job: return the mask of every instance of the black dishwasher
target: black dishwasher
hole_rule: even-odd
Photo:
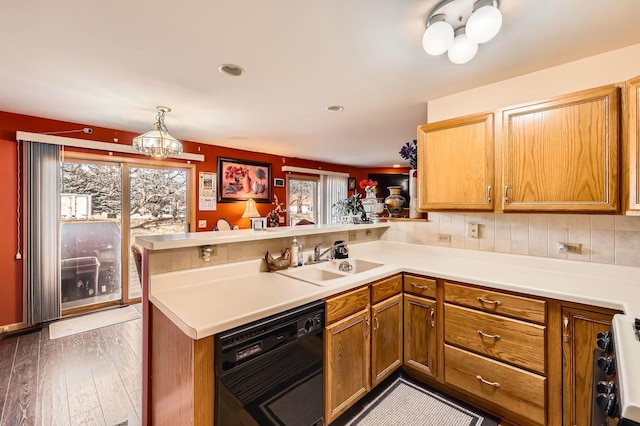
[[[324,301],[316,301],[294,309],[215,335],[215,410],[216,426],[255,426],[272,425],[295,426],[323,426],[323,351]]]

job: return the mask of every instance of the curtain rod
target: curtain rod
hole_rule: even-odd
[[[73,147],[99,150],[103,151],[125,153],[149,157],[134,150],[132,146],[121,144],[82,139],[73,138],[20,131],[16,131],[16,140],[21,141],[26,141]],[[167,157],[170,158],[197,161],[201,162],[205,160],[205,156],[201,154],[184,153],[180,155]]]
[[[311,174],[322,175],[331,175],[336,176],[349,177],[349,173],[329,171],[318,169],[305,168],[293,166],[288,166],[284,165],[286,166],[282,166],[282,172],[294,172]]]

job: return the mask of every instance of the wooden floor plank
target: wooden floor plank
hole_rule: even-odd
[[[6,426],[31,425],[35,424],[35,410],[37,398],[37,384],[38,358],[40,338],[40,332],[32,332],[18,337],[17,348],[10,379],[1,425]]]
[[[16,337],[12,337],[0,341],[0,422],[4,411],[5,401],[10,380],[12,367],[13,365],[16,353],[18,338]]]
[[[87,411],[100,407],[100,403],[93,378],[91,374],[90,359],[87,358],[82,334],[68,336],[60,339],[62,343],[67,386],[69,411],[70,417],[74,417]]]
[[[27,335],[11,337],[0,341],[0,426],[38,425],[103,426],[114,426],[127,421],[129,426],[141,426],[141,366],[140,355],[142,335],[141,320],[135,320],[58,339],[50,340],[48,327]],[[99,391],[96,382],[102,387]]]
[[[91,410],[81,413],[71,418],[70,426],[107,426],[102,411],[101,407],[96,407]]]
[[[62,344],[59,339],[53,340],[49,340],[49,333],[48,326],[42,329],[40,344],[40,354],[38,378],[38,387],[36,413],[36,425],[55,425],[66,426],[70,425],[69,409],[66,376],[63,354]]]
[[[128,393],[132,393],[142,387],[142,382],[141,361],[137,359],[125,338],[120,334],[118,325],[106,327],[100,329],[103,334],[105,341],[109,342],[108,351],[117,367],[118,372]]]
[[[121,378],[115,363],[110,364],[93,370],[93,377],[95,382],[103,413],[107,425],[115,425],[120,424],[126,421],[130,425],[140,424],[140,420]]]

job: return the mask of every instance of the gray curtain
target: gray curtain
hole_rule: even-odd
[[[41,143],[23,142],[24,174],[24,284],[24,310],[23,321],[28,324],[36,324],[61,317],[61,284],[59,260],[60,256],[59,231],[60,199],[59,193],[60,183],[60,153],[59,146]]]

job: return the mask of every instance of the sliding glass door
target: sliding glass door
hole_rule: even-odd
[[[63,311],[122,299],[121,259],[122,247],[122,168],[120,164],[93,162],[62,162],[60,195],[61,199],[60,225],[61,253],[60,261],[61,277],[61,298]]]
[[[136,236],[152,234],[156,235],[188,232],[189,228],[187,210],[187,191],[188,175],[185,169],[131,166],[128,170],[129,180],[129,241],[133,245]],[[133,258],[129,255],[128,275],[129,281],[128,298],[133,299],[141,296],[141,291],[139,275]]]
[[[131,249],[137,235],[180,233],[189,231],[189,207],[188,192],[192,179],[193,167],[173,165],[160,166],[124,161],[104,161],[84,158],[74,155],[62,162],[60,227],[61,231],[61,297],[63,314],[115,304],[137,302],[142,295],[139,274]]]

